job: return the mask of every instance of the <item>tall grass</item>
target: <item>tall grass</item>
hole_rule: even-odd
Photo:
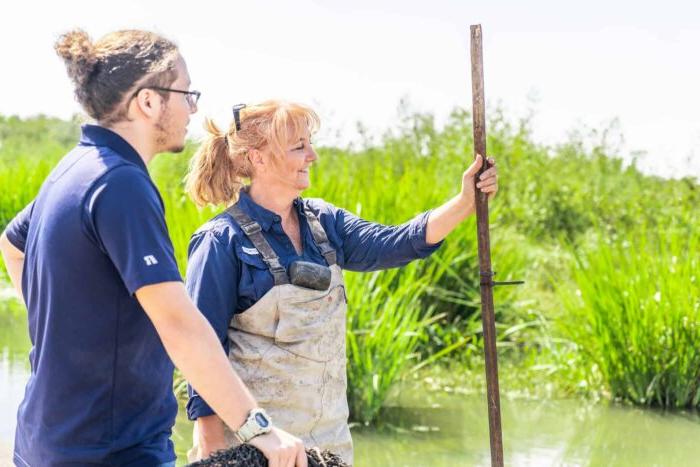
[[[384,273],[358,274],[347,274],[347,286],[349,305],[347,341],[348,357],[348,398],[353,421],[370,423],[380,410],[390,389],[412,363],[420,337],[421,327],[427,325],[433,310],[421,308],[419,300],[427,285],[426,278],[417,275],[418,268],[412,265],[402,271],[395,269]]]
[[[0,226],[4,227],[10,220],[34,198],[41,184],[48,174],[55,163],[56,158],[48,158],[47,160],[41,159],[35,160],[21,159],[6,163],[0,171],[0,182],[2,201],[0,205]]]
[[[568,333],[586,357],[590,367],[589,377],[595,379],[599,374],[613,396],[638,404],[671,407],[700,407],[700,353],[697,346],[700,341],[700,235],[696,229],[671,225],[660,230],[642,231],[633,236],[612,239],[601,237],[593,246],[578,254],[573,276],[577,287],[575,292],[562,293],[563,303],[571,314],[566,318]]]
[[[678,285],[698,275],[682,248],[697,248],[697,236],[684,238],[682,232],[698,231],[699,222],[692,209],[700,202],[698,184],[690,178],[672,181],[645,175],[615,156],[608,130],[586,136],[574,135],[564,144],[549,148],[534,142],[526,119],[513,123],[496,110],[488,124],[490,155],[497,156],[502,188],[491,210],[493,263],[499,279],[526,279],[526,286],[495,289],[500,354],[514,364],[525,364],[576,387],[581,371],[566,370],[571,364],[587,368],[591,382],[604,373],[609,387],[634,387],[633,391],[615,393],[636,402],[681,405],[698,397],[690,382],[698,376],[688,347],[695,336],[694,319],[681,297],[682,286],[673,286],[663,268],[675,267]],[[464,222],[432,257],[401,269],[369,274],[348,274],[348,311],[349,397],[354,419],[364,423],[376,416],[393,384],[412,370],[437,363],[446,358],[462,366],[480,357],[479,291],[474,219]],[[457,108],[442,128],[436,128],[432,116],[402,113],[395,127],[374,143],[368,142],[348,148],[321,147],[306,197],[319,197],[373,221],[396,225],[449,199],[458,192],[462,173],[472,158],[470,114]],[[51,165],[74,144],[78,121],[63,122],[43,117],[26,120],[0,117],[0,229],[34,196]],[[185,272],[187,245],[193,231],[222,208],[197,209],[183,192],[182,179],[196,144],[191,142],[183,153],[161,155],[148,167],[166,203],[166,218],[180,270]],[[621,335],[607,325],[636,321],[639,332]],[[565,333],[551,323],[555,319],[577,324]],[[610,266],[637,275],[638,281],[627,282]],[[685,287],[685,297],[698,297],[696,281]],[[653,319],[644,313],[665,305]],[[655,356],[648,357],[643,349],[655,348]],[[668,310],[672,308],[687,317],[685,321]],[[637,340],[632,347],[624,338],[632,336]],[[569,338],[575,345],[563,344]]]
[[[415,263],[405,268],[369,274],[349,274],[348,285],[350,300],[348,315],[349,395],[355,421],[368,422],[376,415],[392,385],[410,369],[418,365],[426,365],[450,354],[465,344],[464,330],[477,312],[478,296],[474,221],[470,220],[442,247],[433,260]],[[320,147],[320,159],[312,174],[312,187],[304,196],[318,196],[369,219],[388,224],[397,224],[445,201],[459,191],[462,173],[471,157],[468,151],[469,129],[462,120],[468,116],[460,112],[445,135],[435,130],[431,117],[411,115],[394,134],[387,134],[380,145],[352,151]],[[221,208],[197,209],[183,192],[182,181],[188,162],[196,146],[191,143],[182,154],[161,155],[148,167],[166,203],[166,218],[180,268],[185,271],[187,246],[192,232]],[[5,204],[8,219],[34,196],[46,172],[58,157],[53,155],[44,163],[30,157],[14,165],[28,168],[21,175],[23,190],[12,190],[17,201]],[[450,321],[449,332],[442,333],[442,325]],[[0,170],[0,176],[12,177],[11,172]]]

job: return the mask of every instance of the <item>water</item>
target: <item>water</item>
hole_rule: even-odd
[[[700,417],[694,413],[672,413],[600,404],[594,405],[575,400],[540,401],[504,400],[502,406],[506,466],[700,466]],[[356,466],[454,466],[489,465],[488,427],[485,402],[482,397],[435,393],[422,394],[405,387],[400,399],[405,407],[390,408],[384,416],[385,429],[353,429],[356,450]],[[29,349],[24,311],[14,300],[0,301],[0,413],[5,414],[0,420],[0,466],[11,465],[11,454],[17,406],[21,400],[29,370],[27,356]],[[173,436],[181,464],[191,443],[191,425],[181,408]]]

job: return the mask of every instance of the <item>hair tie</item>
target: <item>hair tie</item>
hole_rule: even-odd
[[[236,131],[240,131],[241,127],[240,116],[240,111],[247,106],[245,105],[247,104],[238,104],[233,106],[233,115],[236,128]]]

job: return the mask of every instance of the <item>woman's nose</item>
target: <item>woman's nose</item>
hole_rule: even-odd
[[[316,152],[313,148],[314,147],[310,147],[310,148],[307,155],[307,160],[312,161],[314,161],[318,159],[318,156]]]

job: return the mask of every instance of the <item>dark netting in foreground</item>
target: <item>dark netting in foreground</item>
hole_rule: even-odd
[[[233,448],[218,451],[206,459],[189,464],[189,467],[229,467],[233,466],[242,467],[267,467],[268,463],[261,451],[247,443]],[[347,467],[347,464],[338,456],[326,450],[321,451],[317,448],[312,449],[306,449],[309,467]]]

